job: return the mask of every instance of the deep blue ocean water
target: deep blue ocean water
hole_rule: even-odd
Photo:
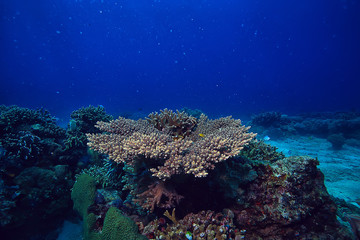
[[[81,0],[15,0],[9,1],[1,0],[0,5],[0,82],[0,104],[13,105],[34,108],[44,107],[57,117],[68,119],[70,112],[81,107],[91,105],[103,105],[110,114],[141,111],[147,113],[165,108],[178,109],[183,107],[198,108],[211,115],[244,115],[264,111],[280,111],[288,113],[315,111],[341,111],[358,110],[360,106],[360,0],[277,0],[273,1],[259,0],[225,0],[221,1],[207,0]]]
[[[81,239],[82,225],[71,210],[70,189],[77,173],[86,168],[101,167],[99,155],[87,151],[85,132],[96,131],[84,121],[85,117],[73,117],[71,126],[69,122],[71,112],[82,107],[102,105],[113,116],[143,117],[154,111],[166,108],[174,110],[184,108],[199,109],[213,118],[229,115],[247,120],[255,114],[270,111],[278,112],[254,118],[251,124],[258,134],[258,138],[270,143],[288,156],[307,155],[320,160],[319,169],[324,173],[326,187],[331,195],[359,207],[360,102],[360,0],[178,0],[0,0],[0,105],[15,105],[33,109],[44,108],[57,118],[61,127],[69,127],[65,133],[56,128],[43,111],[35,112],[47,120],[34,123],[30,121],[28,126],[20,121],[2,121],[0,132],[0,239],[22,239],[33,234],[31,240],[56,239]],[[325,207],[310,212],[315,217],[311,224],[321,229],[320,225],[334,233],[326,222],[321,222]],[[199,208],[217,207],[219,199],[205,200],[199,197],[200,207],[191,203],[183,213]],[[297,225],[296,221],[282,226],[280,221],[259,231],[292,228]],[[128,170],[119,171],[118,165],[111,165],[103,177],[118,173],[124,180]],[[141,170],[126,183],[147,178],[150,171]],[[245,180],[238,183],[230,178],[233,172],[229,169],[229,187],[232,180],[239,186],[236,195],[242,195]],[[180,190],[190,196],[202,185],[186,185],[191,191]],[[206,190],[224,184],[217,185],[210,179],[209,186],[199,192],[208,196]],[[292,115],[310,112],[330,112],[301,117]],[[116,199],[128,199],[126,189]],[[187,136],[177,134],[168,138],[177,140]],[[105,204],[98,194],[97,208]],[[244,174],[242,167],[239,172],[244,179],[252,174]],[[354,111],[355,113],[335,114],[336,111]],[[257,186],[247,188],[255,192],[262,188]],[[312,181],[308,174],[302,173],[306,181]],[[96,231],[104,227],[99,219]],[[228,146],[217,149],[224,152],[230,150]],[[178,154],[184,156],[191,151],[187,149]],[[288,219],[298,219],[298,215],[289,215]],[[328,216],[335,218],[332,207]],[[360,219],[356,208],[357,214],[351,222]],[[65,220],[63,229],[57,227]],[[322,205],[327,205],[319,194]],[[292,169],[282,161],[284,168]],[[121,187],[114,184],[114,191]],[[299,225],[303,232],[308,229]],[[20,113],[28,111],[20,108]]]

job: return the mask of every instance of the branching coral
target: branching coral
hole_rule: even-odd
[[[87,169],[82,170],[80,174],[87,174],[95,179],[96,183],[96,184],[102,188],[104,188],[109,189],[107,188],[116,189],[121,189],[122,184],[121,183],[121,174],[119,174],[119,168],[115,165],[118,165],[112,161],[105,159],[103,163],[104,164],[99,166],[97,165],[93,165]]]
[[[244,157],[248,159],[257,160],[262,160],[274,162],[281,159],[285,158],[285,156],[282,152],[278,151],[276,147],[270,145],[265,143],[264,141],[260,141],[254,140],[249,143],[249,144],[245,146],[240,155],[242,157]]]
[[[160,114],[156,112],[149,115],[147,119],[149,123],[153,124],[158,130],[165,132],[178,137],[189,136],[195,127],[197,123],[197,119],[195,117],[189,116],[186,112],[182,111],[182,112],[177,111],[176,113],[171,110],[165,109],[160,111]]]
[[[7,107],[5,106],[1,106],[0,111],[0,136],[7,133],[16,133],[19,131],[30,131],[34,133],[39,137],[54,138],[62,137],[64,133],[63,129],[56,125],[56,119],[50,115],[48,111],[44,109],[33,110],[16,106],[11,106]]]
[[[197,122],[182,111],[175,113],[166,109],[161,114],[153,113],[148,116],[153,119],[148,121],[142,120],[137,121],[121,118],[108,123],[102,122],[98,122],[96,126],[101,130],[109,133],[107,134],[87,134],[89,142],[88,145],[93,149],[109,155],[109,158],[117,162],[125,162],[131,165],[135,165],[138,160],[145,159],[154,159],[157,165],[149,170],[158,178],[164,180],[176,174],[192,174],[196,177],[207,177],[208,171],[215,168],[215,164],[226,160],[231,157],[236,156],[242,149],[247,144],[257,135],[248,131],[249,127],[241,126],[241,121],[233,119],[230,117],[214,120],[210,120],[203,114]],[[185,131],[174,135],[174,131],[169,131],[174,125],[174,121],[179,127],[179,129],[188,129]],[[189,129],[189,122],[197,124]]]
[[[102,121],[107,122],[111,120],[112,120],[112,116],[108,115],[105,111],[105,108],[101,106],[96,107],[89,105],[91,106],[89,106],[85,108],[81,108],[71,113],[71,118],[76,127],[77,130],[81,132],[98,132],[98,130],[93,126],[95,125],[97,121]],[[71,125],[70,128],[71,130]]]
[[[108,115],[105,111],[105,108],[101,106],[95,107],[91,105],[85,108],[81,108],[71,113],[71,117],[66,134],[66,139],[64,143],[65,147],[65,150],[73,151],[75,148],[80,155],[85,155],[87,140],[85,133],[98,133],[101,131],[93,125],[95,125],[97,121],[102,121],[107,122],[112,120],[112,116]]]

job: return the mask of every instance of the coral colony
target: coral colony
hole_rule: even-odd
[[[250,128],[242,125],[240,120],[235,120],[229,117],[216,120],[209,120],[205,115],[201,115],[199,120],[184,113],[175,113],[166,109],[159,114],[150,114],[148,120],[138,120],[136,121],[122,118],[109,122],[98,122],[96,127],[111,134],[88,134],[89,146],[93,149],[109,155],[109,158],[117,162],[122,162],[133,166],[141,161],[146,164],[147,159],[154,160],[157,166],[149,169],[153,174],[153,176],[163,180],[167,179],[176,174],[192,174],[196,177],[204,177],[208,175],[207,170],[211,170],[215,168],[215,164],[226,160],[237,155],[244,146],[257,135],[246,131]]]

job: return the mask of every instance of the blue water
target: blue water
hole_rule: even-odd
[[[71,111],[90,104],[104,106],[110,114],[141,111],[147,113],[167,107],[173,109],[185,107],[201,109],[208,114],[235,115],[274,110],[286,112],[355,110],[360,108],[359,86],[360,76],[360,2],[356,0],[304,0],[300,1],[284,0],[216,0],[125,0],[121,1],[109,0],[15,0],[9,1],[1,0],[0,5],[0,82],[0,104],[16,104],[20,106],[33,108],[46,107],[53,115],[67,119]]]

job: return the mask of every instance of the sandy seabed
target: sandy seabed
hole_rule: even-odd
[[[360,147],[350,146],[345,144],[341,150],[336,150],[332,149],[331,144],[325,139],[313,137],[296,136],[290,138],[282,139],[278,141],[272,140],[265,142],[277,147],[279,151],[281,151],[287,156],[307,155],[309,156],[318,158],[320,163],[319,168],[325,175],[325,184],[329,193],[335,197],[344,199],[345,201],[350,202],[356,205],[355,200],[360,198]]]

